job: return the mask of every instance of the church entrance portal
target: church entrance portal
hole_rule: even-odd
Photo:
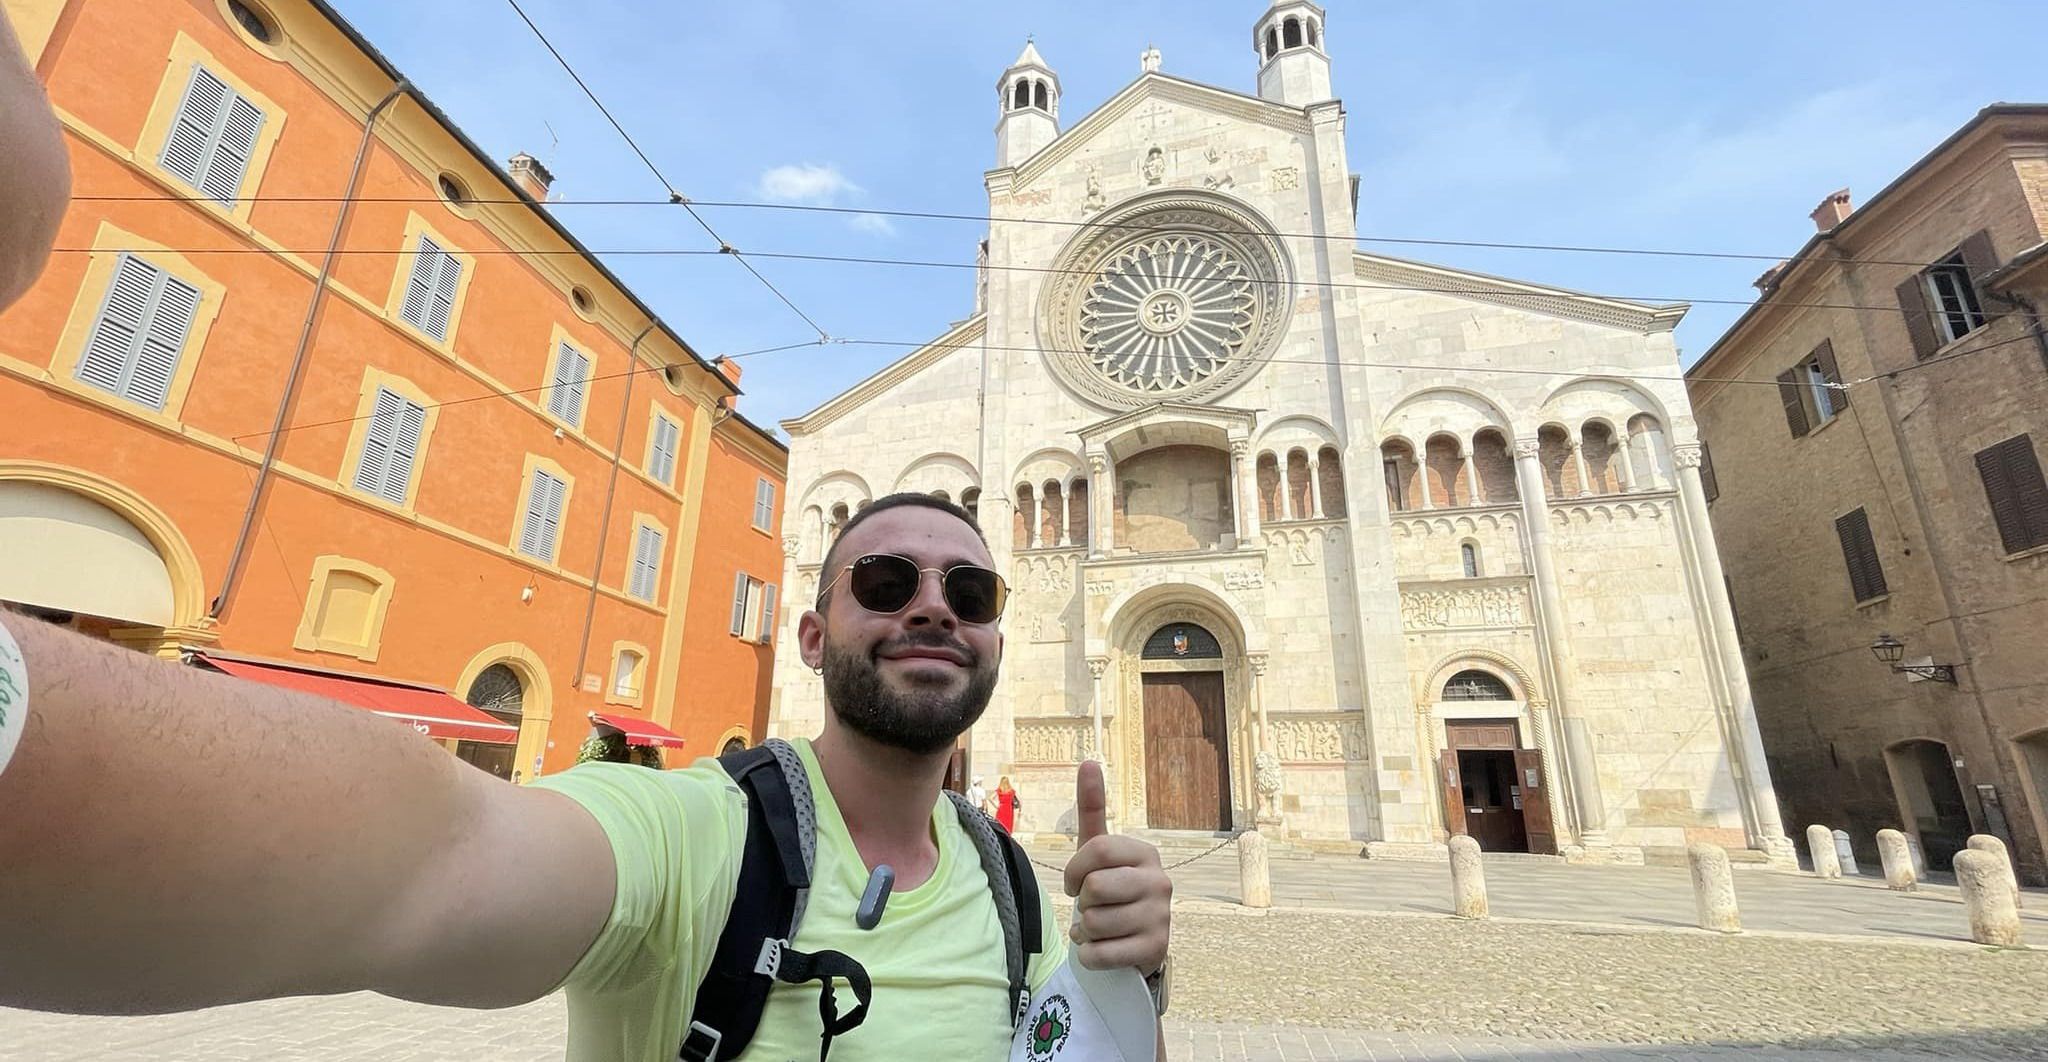
[[[1556,853],[1556,842],[1551,826],[1540,751],[1520,747],[1518,722],[1512,719],[1446,722],[1446,747],[1439,766],[1445,787],[1444,799],[1447,830],[1452,835],[1464,833],[1479,843],[1482,851]]]
[[[1143,715],[1145,731],[1147,817],[1151,828],[1217,831],[1229,828],[1228,775],[1228,742],[1225,725],[1223,671],[1188,671],[1143,674]]]

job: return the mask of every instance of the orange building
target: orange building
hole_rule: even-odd
[[[59,110],[74,173],[74,200],[46,274],[0,321],[0,597],[136,648],[261,680],[318,690],[412,723],[478,765],[507,776],[564,768],[595,723],[690,757],[762,735],[774,596],[748,582],[776,573],[785,448],[736,413],[737,367],[706,363],[549,214],[546,169],[526,155],[501,169],[321,0],[0,0]]]

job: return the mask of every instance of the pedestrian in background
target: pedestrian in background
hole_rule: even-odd
[[[995,795],[996,804],[995,817],[998,822],[1006,831],[1014,833],[1017,810],[1021,807],[1021,799],[1013,787],[1008,776],[1001,776]]]
[[[989,794],[981,776],[975,776],[967,789],[965,795],[972,806],[986,813],[992,814],[989,803]]]

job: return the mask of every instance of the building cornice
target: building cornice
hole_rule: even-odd
[[[1354,274],[1361,279],[1385,285],[1391,290],[1447,295],[1642,334],[1670,332],[1691,308],[1685,303],[1652,305],[1407,260],[1355,251]]]
[[[978,313],[951,327],[949,331],[803,415],[781,421],[780,426],[793,437],[817,431],[957,350],[981,339],[985,335],[986,315]]]
[[[1152,71],[1146,73],[1063,132],[1060,136],[1018,167],[1010,168],[1012,190],[1022,190],[1053,169],[1099,132],[1123,118],[1147,100],[1158,99],[1204,109],[1249,122],[1271,126],[1301,136],[1313,135],[1313,126],[1305,110]],[[990,171],[989,178],[1006,171]]]

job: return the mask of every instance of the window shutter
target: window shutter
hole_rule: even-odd
[[[201,298],[199,290],[132,256],[122,255],[117,262],[108,294],[83,350],[74,375],[81,381],[155,409],[163,409]]]
[[[424,408],[401,398],[402,407],[398,416],[381,494],[393,503],[401,505],[405,503],[423,429],[425,414]]]
[[[678,431],[676,424],[660,414],[656,413],[649,465],[649,475],[666,484],[672,484],[674,472]]]
[[[559,533],[566,483],[537,468],[528,495],[526,518],[521,537],[521,551],[537,559],[553,561]]]
[[[354,482],[355,488],[370,493],[384,495],[399,418],[405,404],[401,397],[380,387],[374,403],[372,416],[366,432]]]
[[[1869,526],[1866,511],[1860,508],[1837,519],[1836,528],[1848,571],[1855,600],[1860,602],[1885,594],[1887,588]]]
[[[430,306],[436,275],[439,269],[440,248],[430,239],[421,235],[415,248],[412,271],[401,310],[402,319],[415,327],[441,338],[430,329]]]
[[[164,168],[194,187],[200,187],[207,170],[218,127],[222,124],[235,94],[220,80],[202,67],[196,66],[167,138],[160,161]]]
[[[127,391],[128,397],[160,411],[166,404],[181,352],[190,331],[201,297],[199,290],[166,274],[159,273],[156,306],[144,328]]]
[[[1994,246],[1987,230],[1980,229],[1964,240],[1959,249],[1960,256],[1967,267],[1973,284],[1999,265]]]
[[[564,481],[548,476],[549,493],[543,545],[547,558],[552,559],[556,556],[560,527],[563,516],[563,504],[565,499],[566,485]]]
[[[1925,273],[1913,275],[1900,283],[1896,289],[1897,298],[1916,358],[1926,358],[1940,346],[1930,313],[1925,286]]]
[[[131,353],[141,333],[152,302],[157,269],[124,254],[118,260],[107,296],[75,371],[77,379],[107,391],[120,393]]]
[[[2017,552],[2048,541],[2048,490],[2029,435],[2020,435],[1979,452],[1975,459],[2005,553]]]
[[[775,487],[771,480],[764,478],[757,480],[757,490],[753,522],[754,527],[766,531],[772,528]]]
[[[774,639],[774,623],[776,615],[778,588],[776,584],[767,584],[764,590],[759,632],[759,641],[763,644],[771,644]]]
[[[549,410],[560,419],[573,425],[580,425],[588,363],[581,353],[565,343],[559,346],[555,363],[554,382],[549,399]]]
[[[1812,355],[1824,379],[1831,384],[1840,384],[1842,380],[1832,345],[1831,339],[1821,342]],[[1849,407],[1849,394],[1847,390],[1838,390],[1830,388],[1827,392],[1832,414],[1838,414]]]
[[[256,142],[265,121],[263,111],[236,95],[228,106],[212,157],[199,184],[201,190],[224,206],[235,206]]]
[[[1699,474],[1706,501],[1710,503],[1717,499],[1719,491],[1709,446],[1703,439],[1700,444],[1700,459]]]
[[[749,580],[744,570],[736,573],[729,632],[736,637],[743,633],[747,616],[747,593]]]
[[[634,568],[629,592],[635,596],[650,602],[655,599],[661,554],[664,538],[660,531],[647,527],[637,529],[634,556]]]
[[[453,306],[463,266],[453,255],[444,250],[437,249],[438,267],[435,274],[430,311],[431,332],[438,339],[445,339],[451,319]]]
[[[1796,380],[1797,368],[1778,374],[1776,379],[1787,422],[1793,437],[1802,437],[1807,434],[1809,429],[1805,412],[1799,393],[1800,383]]]

